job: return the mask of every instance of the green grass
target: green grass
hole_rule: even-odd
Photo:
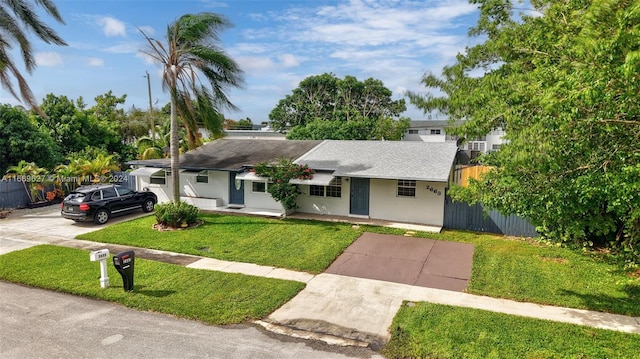
[[[445,231],[441,234],[419,233],[415,235],[430,238],[470,243],[475,245],[471,280],[467,292],[476,294],[522,301],[636,316],[640,316],[640,277],[628,274],[606,256],[579,252],[565,248],[540,244],[518,238],[511,238],[497,235],[458,231]],[[371,227],[367,231],[400,234],[405,232],[387,228]]]
[[[0,279],[58,291],[120,303],[135,309],[166,313],[211,324],[232,324],[265,317],[290,299],[305,287],[303,283],[274,279],[187,268],[175,265],[135,258],[134,288],[133,292],[124,292],[122,279],[111,263],[108,263],[109,288],[101,288],[99,283],[100,271],[99,262],[89,262],[89,251],[44,245],[10,253],[0,256]]]
[[[456,241],[474,244],[475,248],[471,281],[467,291],[471,293],[516,300],[629,315],[640,316],[640,278],[629,275],[605,257],[503,236],[460,231],[444,231],[438,234],[419,232],[414,236],[436,239]],[[150,216],[111,226],[77,237],[82,239],[178,252],[233,261],[247,262],[315,273],[321,272],[364,231],[403,235],[406,231],[382,227],[366,226],[354,228],[349,224],[287,219],[272,219],[233,215],[203,214],[204,225],[194,229],[166,232],[159,232],[153,229],[154,217]]]
[[[392,325],[392,340],[382,351],[388,358],[457,358],[464,359],[505,358],[582,358],[622,358],[627,359],[640,358],[640,335],[624,333],[581,326],[520,317],[480,310],[425,303],[419,303],[412,307],[403,305]]]
[[[145,217],[107,227],[103,229],[78,236],[79,239],[149,248],[196,255],[232,261],[246,262],[314,273],[320,273],[330,265],[363,231],[352,228],[350,224],[284,219],[272,219],[233,215],[203,214],[204,225],[186,230],[160,232],[151,228],[155,221],[155,216]]]

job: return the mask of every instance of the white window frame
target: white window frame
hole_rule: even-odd
[[[267,191],[268,183],[264,181],[252,181],[251,190],[252,193],[267,193]],[[258,184],[260,184],[264,185],[264,189],[262,191],[260,190],[256,190],[256,187],[254,187]]]
[[[397,197],[410,198],[416,198],[416,192],[417,184],[416,180],[406,180],[398,179],[397,182],[396,193]]]

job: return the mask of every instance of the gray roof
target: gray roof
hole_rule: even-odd
[[[455,143],[448,142],[438,143],[415,141],[337,141],[327,140],[295,161],[299,164],[306,164],[313,169],[334,171],[333,176],[339,176],[390,179],[402,179],[441,182],[447,182],[458,149]]]
[[[293,160],[304,154],[322,141],[284,140],[254,139],[228,139],[224,138],[209,142],[195,149],[182,154],[179,160],[181,169],[192,170],[229,170],[234,171],[263,162],[274,163],[281,158]],[[131,164],[150,166],[157,166],[161,164],[156,160],[149,160],[147,161],[132,161]],[[168,167],[170,162],[166,161],[164,167]]]

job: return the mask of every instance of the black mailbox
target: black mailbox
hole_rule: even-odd
[[[120,274],[123,280],[123,287],[125,291],[132,291],[134,284],[134,262],[135,256],[133,251],[127,251],[118,254],[113,257],[113,262],[116,269]]]

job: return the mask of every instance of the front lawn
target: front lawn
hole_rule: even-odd
[[[441,233],[416,232],[413,236],[475,244],[474,260],[471,280],[467,292],[528,302],[640,316],[640,278],[628,274],[605,256],[579,252],[555,246],[544,245],[522,239],[490,234],[446,230]],[[81,235],[80,239],[157,249],[234,261],[247,262],[315,273],[321,272],[364,231],[403,235],[406,230],[369,226],[355,226],[345,223],[266,218],[223,214],[203,214],[204,225],[193,229],[168,232],[159,232],[151,228],[156,219],[151,216],[117,224],[97,231]]]
[[[351,224],[283,219],[272,219],[237,215],[201,214],[204,224],[196,228],[185,230],[159,232],[151,228],[155,221],[155,216],[145,217],[107,227],[103,229],[78,236],[78,239],[156,249],[233,261],[253,263],[315,273],[320,273],[329,266],[338,255],[360,236],[361,230],[352,228]]]
[[[392,338],[389,344],[383,349],[383,353],[390,358],[458,358],[462,359],[509,358],[617,358],[623,359],[640,358],[640,335],[604,330],[583,326],[532,319],[480,310],[425,303],[410,303],[415,305],[411,307],[403,305],[391,326]]]
[[[446,230],[439,234],[432,234],[419,232],[415,235],[428,238],[471,243],[475,245],[471,280],[467,292],[475,294],[521,301],[606,312],[635,316],[640,316],[640,278],[632,273],[628,273],[604,254],[580,252],[556,246],[541,244],[531,240],[490,234]],[[405,232],[381,227],[370,227],[367,231],[400,234]]]
[[[101,288],[99,283],[100,267],[98,262],[89,262],[89,251],[46,245],[41,245],[18,251],[0,255],[0,279],[58,291],[116,302],[135,309],[166,313],[211,324],[232,324],[265,317],[296,295],[306,285],[298,282],[187,268],[176,265],[135,258],[134,273],[134,291],[124,292],[122,280],[112,264],[108,262],[108,274],[111,284],[109,288]]]

